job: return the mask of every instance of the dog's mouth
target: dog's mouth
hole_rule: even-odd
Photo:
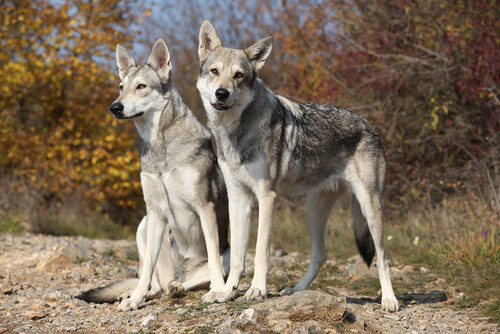
[[[210,104],[217,110],[222,111],[224,111],[229,109],[233,106],[228,106],[223,103],[219,102],[215,103]]]
[[[114,116],[116,119],[123,120],[136,118],[141,116],[145,113],[144,112],[140,112],[136,114],[131,116],[115,115]]]

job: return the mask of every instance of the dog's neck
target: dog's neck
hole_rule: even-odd
[[[155,102],[154,108],[145,113],[142,117],[135,119],[134,123],[141,140],[149,145],[153,145],[164,137],[164,133],[178,118],[183,116],[184,111],[182,108],[178,108],[179,103],[180,96],[175,88],[172,87]]]
[[[277,101],[271,92],[262,81],[256,80],[255,85],[244,104],[241,102],[242,110],[238,110],[238,115],[231,114],[223,115],[231,110],[216,114],[210,117],[210,113],[207,113],[209,117],[209,124],[216,142],[219,157],[223,159],[242,162],[252,158],[253,152],[255,152],[262,143],[261,140],[269,135],[265,133],[267,125],[271,120]],[[214,108],[211,106],[207,106],[205,103],[205,108]]]

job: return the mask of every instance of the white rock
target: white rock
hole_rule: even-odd
[[[256,324],[257,322],[257,313],[254,309],[250,308],[251,309],[247,309],[242,312],[239,318],[244,324],[253,323],[251,324]]]
[[[141,325],[142,327],[146,327],[151,321],[153,321],[157,320],[157,314],[149,313],[146,317],[142,319]]]

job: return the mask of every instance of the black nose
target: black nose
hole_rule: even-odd
[[[115,116],[121,115],[124,109],[123,103],[117,102],[111,105],[109,109]]]
[[[215,94],[218,100],[223,101],[227,99],[228,98],[230,94],[228,90],[224,88],[220,88],[216,90]]]

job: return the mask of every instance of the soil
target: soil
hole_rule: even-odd
[[[457,310],[452,305],[464,295],[424,268],[392,264],[391,273],[394,285],[408,293],[397,293],[402,309],[396,313],[388,313],[381,310],[376,283],[376,268],[368,269],[358,257],[340,261],[328,261],[310,289],[290,296],[280,296],[278,291],[297,282],[307,269],[307,255],[295,253],[287,254],[280,250],[273,252],[268,280],[268,298],[260,301],[245,301],[242,296],[249,285],[253,268],[251,255],[247,256],[247,276],[238,287],[241,292],[236,300],[223,304],[207,304],[200,301],[205,291],[188,292],[184,297],[174,298],[165,295],[158,299],[149,301],[137,311],[117,312],[117,304],[90,304],[73,297],[84,291],[137,275],[138,259],[135,242],[128,240],[93,240],[80,237],[61,237],[27,234],[22,236],[0,235],[0,333],[58,333],[67,332],[90,333],[242,333],[246,332],[263,333],[449,333],[498,333],[500,327],[470,310]]]

